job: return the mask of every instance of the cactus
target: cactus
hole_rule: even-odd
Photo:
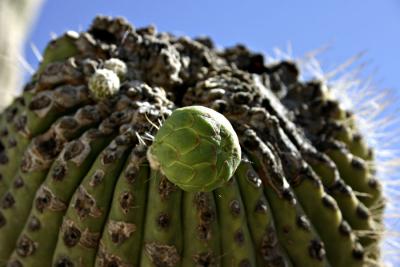
[[[265,64],[261,54],[253,53],[242,45],[217,51],[209,38],[191,39],[158,32],[152,27],[136,29],[123,19],[99,16],[85,33],[69,32],[48,44],[40,67],[27,84],[24,91],[0,116],[0,267],[152,266],[156,267],[217,266],[266,266],[270,267],[321,266],[344,267],[383,266],[381,243],[382,225],[385,202],[374,159],[374,149],[368,145],[357,126],[357,118],[330,96],[329,87],[321,81],[300,81],[297,64],[286,61],[275,64]]]

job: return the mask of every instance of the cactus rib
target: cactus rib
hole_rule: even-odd
[[[257,172],[263,182],[265,195],[271,205],[276,225],[278,238],[288,254],[291,261],[301,266],[330,266],[326,257],[326,251],[323,243],[308,219],[292,191],[288,186],[289,184],[283,175],[283,170],[272,150],[257,137],[254,131],[246,129],[240,141],[254,164]]]
[[[256,266],[256,254],[252,238],[246,220],[246,213],[235,176],[224,186],[219,188],[214,191],[214,196],[216,200],[218,215],[219,227],[224,230],[221,239],[222,252],[221,259],[221,267],[238,266]]]
[[[147,267],[156,266],[177,267],[181,266],[183,245],[182,240],[181,210],[182,192],[178,187],[174,185],[164,176],[157,170],[151,169],[150,176],[147,207],[144,234],[142,245],[142,251],[140,259],[140,266]]]
[[[270,205],[267,200],[264,194],[262,181],[252,167],[248,159],[244,159],[239,166],[235,174],[237,179],[243,200],[244,207],[246,211],[249,228],[250,229],[255,248],[257,260],[257,266],[276,267],[291,267],[292,264],[285,251],[279,243],[276,232],[276,228]]]
[[[182,266],[221,266],[221,257],[223,256],[220,243],[221,229],[218,224],[218,216],[213,192],[183,192],[183,203],[182,212],[184,229],[183,236],[183,244],[191,244],[183,248]]]
[[[136,136],[132,131],[128,130],[115,139],[101,152],[75,192],[71,200],[63,219],[53,257],[53,266],[73,266],[78,265],[89,266],[93,266],[94,264],[102,229],[107,217],[115,183],[121,171],[130,149],[133,143],[137,142]]]
[[[51,232],[58,233],[67,206],[75,190],[92,165],[97,156],[100,152],[111,140],[111,135],[104,133],[97,129],[90,129],[83,134],[79,139],[69,142],[54,162],[45,180],[37,191],[33,206],[27,221],[19,237],[16,248],[9,260],[9,264],[21,264],[26,267],[43,266],[50,266],[57,239],[57,235],[50,235],[44,234]],[[38,244],[34,252],[30,254],[24,253],[23,244],[23,240],[31,240],[31,243]]]
[[[137,145],[132,151],[118,180],[113,194],[113,198],[107,220],[101,238],[99,248],[97,253],[95,266],[103,267],[112,265],[117,266],[138,266],[140,258],[142,239],[142,233],[145,227],[144,221],[146,208],[149,171],[149,166],[146,160],[146,151],[144,145]]]
[[[3,204],[0,208],[0,212],[8,222],[0,228],[0,242],[10,244],[7,248],[0,250],[0,258],[7,258],[14,248],[15,243],[19,233],[22,229],[29,213],[36,191],[46,177],[52,162],[62,149],[66,142],[79,136],[85,130],[94,126],[99,123],[102,118],[107,112],[101,104],[94,106],[86,106],[82,108],[73,116],[66,116],[62,117],[45,133],[34,138],[24,154],[21,165],[12,182],[12,185],[3,197]]]

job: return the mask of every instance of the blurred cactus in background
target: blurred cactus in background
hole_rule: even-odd
[[[23,56],[22,57],[23,46],[33,20],[43,1],[41,0],[1,0],[0,3],[0,80],[2,85],[0,93],[0,110],[10,103],[17,89],[21,83],[20,75],[22,74],[21,67],[24,63]]]

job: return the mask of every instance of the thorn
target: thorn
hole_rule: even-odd
[[[139,141],[139,143],[145,146],[147,146],[146,142],[145,142],[141,136],[140,136],[138,132],[135,132],[136,135]]]
[[[158,130],[159,130],[159,127],[153,122],[148,118],[147,113],[144,113],[146,119],[152,126]]]
[[[32,51],[34,55],[38,61],[38,62],[42,62],[43,61],[43,57],[36,45],[32,42],[31,41],[30,46]]]
[[[149,139],[147,140],[154,141],[154,136],[147,132],[145,132],[146,139],[147,138]]]
[[[366,51],[361,51],[352,57],[345,61],[345,62],[338,66],[333,70],[329,72],[324,75],[327,80],[329,80],[338,75],[338,73],[340,73],[347,69],[365,55]],[[363,65],[362,65],[357,68],[357,71],[362,70],[358,68],[362,68],[365,66]]]
[[[159,118],[158,121],[159,127],[163,126],[162,125],[162,122]],[[164,119],[164,121],[165,121],[165,120]]]
[[[122,46],[125,42],[127,39],[128,34],[132,31],[129,30],[126,30],[124,33],[122,38],[121,41],[120,45]]]

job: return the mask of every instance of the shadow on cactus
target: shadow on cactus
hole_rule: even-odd
[[[206,38],[190,39],[156,31],[153,27],[135,29],[121,18],[97,17],[87,32],[78,33],[70,32],[51,42],[45,51],[43,63],[23,92],[0,116],[0,266],[16,267],[39,266],[69,267],[88,266],[157,266],[161,267],[188,266],[256,266],[289,267],[330,266],[334,267],[381,266],[380,236],[383,230],[382,215],[385,204],[380,183],[375,177],[374,152],[365,142],[357,127],[356,117],[331,97],[325,83],[317,81],[301,82],[297,64],[289,61],[266,65],[262,56],[239,46],[221,50],[215,49],[211,40]]]

